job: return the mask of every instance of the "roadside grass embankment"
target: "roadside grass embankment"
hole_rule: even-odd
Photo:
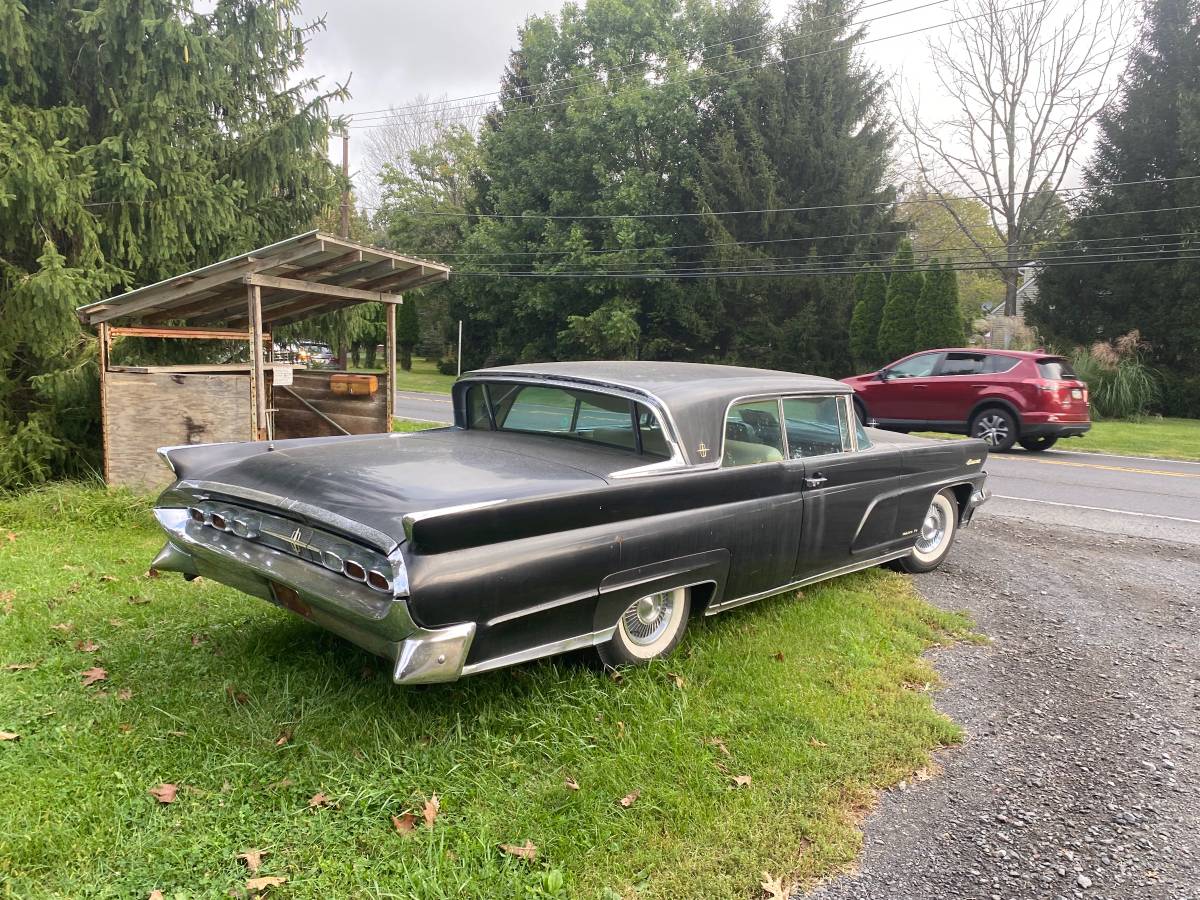
[[[286,878],[270,895],[282,898],[365,897],[592,898],[742,898],[759,894],[763,872],[808,884],[852,863],[860,846],[859,818],[875,794],[929,764],[931,750],[957,741],[960,729],[932,708],[930,686],[938,680],[922,651],[966,634],[967,621],[924,604],[901,574],[875,569],[706,620],[698,618],[671,659],[614,678],[572,656],[444,684],[408,689],[390,684],[386,664],[294,616],[215,583],[147,572],[147,562],[162,544],[145,499],[95,488],[56,486],[0,501],[0,732],[0,879],[13,896],[50,897],[247,896],[249,877]],[[161,803],[149,792],[164,784],[177,786],[173,802]],[[537,848],[532,860],[504,851],[529,841]],[[250,850],[263,853],[256,873],[238,855]]]
[[[397,363],[396,370],[396,390],[403,391],[449,394],[451,387],[456,379],[455,375],[442,375],[437,368],[437,361],[432,359],[413,357],[411,370],[406,372]],[[384,369],[383,365],[372,368],[352,368],[351,371],[383,373]]]
[[[1081,437],[1059,440],[1054,449],[1082,452],[1105,453],[1120,455],[1157,457],[1187,461],[1200,460],[1200,420],[1171,418],[1148,418],[1141,420],[1102,420],[1093,422],[1091,430]],[[961,438],[963,435],[953,435],[937,432],[922,432],[924,436],[943,438]]]

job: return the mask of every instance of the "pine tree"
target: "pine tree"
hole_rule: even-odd
[[[885,362],[879,350],[878,340],[880,326],[887,297],[887,281],[882,272],[873,267],[865,276],[858,301],[855,305],[850,328],[851,353],[858,367],[875,367]]]
[[[893,271],[888,281],[886,302],[884,308],[878,338],[879,352],[885,361],[892,361],[918,350],[917,321],[918,306],[925,281],[923,274],[916,269],[911,245],[906,239],[901,244],[892,262]]]
[[[420,332],[416,294],[408,294],[396,312],[396,341],[399,352],[401,368],[405,371],[412,371],[412,354],[414,347],[420,342]]]
[[[301,64],[306,30],[277,26],[276,9],[251,0],[219,0],[210,13],[198,14],[187,0],[116,0],[81,4],[60,0],[23,4],[0,0],[0,487],[96,471],[100,465],[95,340],[80,329],[73,308],[126,288],[143,285],[279,239],[309,227],[340,186],[326,156],[329,95],[317,95],[312,81],[282,87]],[[296,4],[279,0],[278,9],[288,19]]]
[[[935,262],[927,273],[917,307],[917,346],[913,349],[931,349],[960,346],[964,339],[963,318],[958,304],[957,275],[949,266],[943,268]]]
[[[1200,118],[1200,4],[1195,0],[1152,0],[1146,4],[1140,43],[1130,58],[1120,99],[1101,118],[1097,145],[1086,174],[1087,196],[1070,228],[1077,251],[1099,253],[1102,247],[1140,243],[1138,235],[1168,235],[1145,243],[1145,250],[1180,247],[1168,236],[1195,234],[1200,228]],[[1026,307],[1026,317],[1048,339],[1087,345],[1099,339],[1113,339],[1136,328],[1150,345],[1148,361],[1167,376],[1167,396],[1183,396],[1171,387],[1191,385],[1193,399],[1200,396],[1200,259],[1165,252],[1162,260],[1148,259],[1056,267],[1051,259],[1039,279],[1039,299]],[[1175,408],[1176,415],[1200,415],[1200,398]]]

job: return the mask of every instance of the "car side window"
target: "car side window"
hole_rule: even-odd
[[[937,364],[941,357],[940,353],[925,353],[909,358],[888,368],[888,374],[893,378],[927,377],[932,375]]]
[[[993,354],[988,356],[984,364],[984,373],[989,374],[998,374],[1008,372],[1020,362],[1019,358],[1000,354]]]
[[[850,425],[846,416],[846,404],[837,396],[785,398],[783,402],[789,457],[793,459],[805,458],[842,452],[850,449]]]
[[[776,399],[738,403],[730,408],[726,418],[723,465],[731,467],[778,461],[784,459],[782,430],[779,418],[779,405]]]
[[[467,391],[466,400],[468,428],[484,430],[489,430],[491,426],[484,394],[484,389],[482,385],[473,385]]]
[[[947,353],[944,360],[938,370],[938,375],[945,376],[978,375],[985,371],[986,356],[982,354],[956,353]]]

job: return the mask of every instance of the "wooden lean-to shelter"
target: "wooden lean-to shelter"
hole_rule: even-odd
[[[77,315],[85,325],[98,327],[100,343],[101,414],[106,482],[146,490],[160,487],[170,481],[170,474],[157,457],[156,448],[170,445],[387,432],[393,415],[396,348],[395,307],[403,302],[402,291],[448,279],[449,267],[312,231],[145,287],[78,308]],[[270,329],[333,311],[343,305],[375,301],[386,305],[386,346],[383,378],[322,368],[307,368],[276,360]],[[110,359],[114,336],[247,341],[249,362],[177,365],[118,365]]]

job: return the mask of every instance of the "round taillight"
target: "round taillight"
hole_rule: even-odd
[[[200,509],[192,506],[188,511],[189,517],[192,521],[202,525],[206,523],[206,514]]]
[[[228,523],[226,519],[221,513],[213,512],[210,516],[209,520],[213,527],[223,531],[227,529]]]
[[[321,558],[322,564],[328,569],[337,572],[343,571],[343,559],[337,554],[330,551],[324,551]]]
[[[387,577],[382,573],[376,570],[373,570],[368,573],[366,581],[368,585],[374,589],[381,591],[389,591],[391,586]]]
[[[346,560],[343,564],[342,571],[348,577],[356,581],[362,582],[366,580],[367,574],[363,566],[352,560]]]
[[[245,519],[233,519],[231,523],[231,529],[235,535],[247,539],[251,539],[257,537],[257,528],[254,521]]]

